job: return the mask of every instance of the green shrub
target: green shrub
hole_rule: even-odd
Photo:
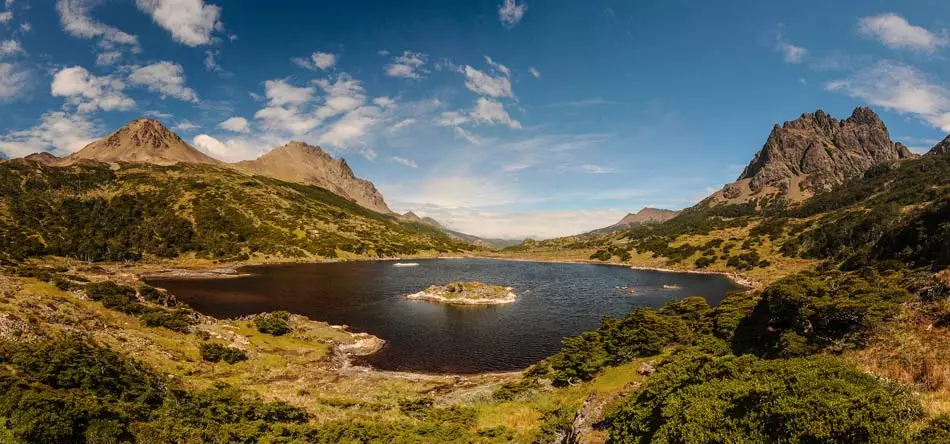
[[[705,355],[686,353],[659,367],[643,386],[619,403],[606,417],[610,442],[653,444],[707,442],[766,443],[770,442],[809,443],[910,442],[909,423],[923,416],[921,406],[908,392],[863,373],[835,358],[823,357],[783,360],[761,360],[752,356],[711,358]]]
[[[285,311],[275,311],[277,312],[263,313],[254,317],[254,322],[257,328],[260,333],[269,334],[276,336],[282,336],[292,331],[290,320],[291,314]]]
[[[935,418],[921,430],[917,434],[913,442],[917,444],[944,444],[950,442],[950,415],[944,414]]]
[[[248,358],[245,352],[237,348],[230,347],[215,343],[202,343],[200,346],[200,350],[201,358],[205,361],[216,363],[222,361],[231,364],[247,360]]]
[[[178,332],[185,333],[189,332],[192,325],[196,324],[195,313],[189,309],[177,309],[173,310],[159,309],[155,309],[147,312],[140,317],[144,325],[151,327],[163,327]]]
[[[128,314],[134,314],[142,312],[144,307],[138,301],[136,295],[136,291],[133,287],[117,284],[115,282],[107,281],[106,282],[92,283],[86,285],[85,290],[88,297],[92,300],[102,302],[105,307],[110,309]]]

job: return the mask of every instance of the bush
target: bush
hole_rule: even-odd
[[[146,284],[142,284],[139,288],[139,293],[145,301],[161,305],[170,307],[179,305],[179,301],[174,296],[163,290],[161,290]]]
[[[285,311],[275,311],[277,312],[263,313],[255,316],[254,321],[257,328],[260,333],[269,334],[276,336],[282,336],[292,331],[290,323],[291,314]]]
[[[610,442],[638,443],[737,442],[841,443],[874,442],[910,442],[909,423],[921,417],[923,412],[918,402],[907,392],[859,371],[835,358],[826,356],[785,360],[761,360],[752,356],[711,358],[702,354],[686,353],[659,367],[641,388],[619,403],[606,417]]]
[[[215,363],[223,361],[229,364],[234,364],[248,359],[246,353],[238,348],[230,347],[215,343],[202,343],[200,346],[200,350],[201,358],[205,361]]]
[[[192,325],[196,324],[195,313],[189,309],[178,309],[174,310],[156,309],[143,314],[141,317],[143,324],[149,327],[163,327],[177,332],[184,333],[189,332]]]
[[[110,309],[128,314],[136,314],[142,312],[144,307],[138,301],[136,297],[136,291],[133,287],[117,284],[108,280],[107,282],[91,283],[86,285],[85,290],[88,297],[92,300],[102,302],[105,307]]]

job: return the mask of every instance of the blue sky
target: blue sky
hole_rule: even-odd
[[[0,19],[0,153],[11,158],[42,150],[64,155],[140,116],[156,117],[195,146],[227,161],[251,159],[289,140],[304,140],[345,158],[359,175],[375,182],[393,209],[429,215],[460,231],[491,237],[559,236],[602,227],[643,206],[688,207],[736,177],[766,139],[772,125],[820,108],[842,119],[856,106],[873,106],[887,123],[893,137],[920,152],[950,133],[950,2],[935,0],[762,2],[503,0],[467,1],[280,1],[148,0],[5,0]]]

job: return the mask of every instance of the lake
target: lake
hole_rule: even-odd
[[[597,328],[604,316],[623,316],[639,307],[661,307],[667,300],[702,295],[712,305],[718,304],[729,292],[744,290],[723,276],[715,275],[634,270],[625,267],[589,264],[569,264],[477,259],[412,260],[420,266],[396,267],[392,261],[266,265],[241,268],[251,276],[225,279],[149,279],[147,283],[166,289],[201,313],[219,318],[230,318],[268,311],[285,310],[329,323],[350,325],[353,331],[368,332],[388,341],[379,352],[361,361],[379,369],[436,373],[470,373],[522,369],[558,351],[562,338]],[[433,284],[444,284],[456,280],[476,281],[513,287],[519,297],[516,303],[481,307],[451,306],[406,299],[405,295],[420,291]],[[637,291],[632,296],[627,290],[623,286]]]

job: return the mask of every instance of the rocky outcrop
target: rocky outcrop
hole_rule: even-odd
[[[777,196],[793,201],[803,200],[816,193],[829,190],[854,177],[860,176],[874,166],[910,158],[914,156],[904,145],[892,141],[886,127],[877,114],[868,108],[856,108],[849,118],[840,121],[820,110],[774,127],[765,144],[735,182],[724,187],[722,191],[713,196],[713,202],[744,202],[756,197]]]
[[[79,151],[63,159],[60,164],[69,165],[85,160],[104,162],[133,162],[163,165],[171,165],[179,163],[219,164],[222,163],[190,146],[176,134],[154,119],[139,119],[130,123],[103,139],[91,143]]]
[[[943,155],[950,154],[950,134],[948,136],[932,148],[926,155]]]
[[[422,300],[440,303],[458,305],[498,305],[516,302],[517,297],[512,288],[475,282],[454,282],[443,286],[433,285],[423,291],[407,295],[407,299]]]
[[[298,141],[294,141],[274,149],[255,160],[238,162],[235,167],[250,173],[272,177],[283,180],[315,185],[347,198],[364,207],[382,213],[392,213],[382,196],[372,182],[356,177],[344,159],[334,159],[320,148]]]
[[[656,222],[662,222],[676,217],[679,213],[678,211],[646,207],[635,213],[628,213],[625,217],[615,224],[613,226],[617,227]]]

